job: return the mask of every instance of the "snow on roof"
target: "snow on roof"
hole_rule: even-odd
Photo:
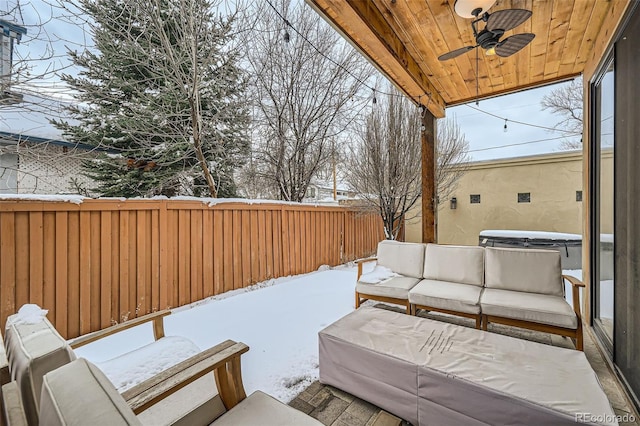
[[[65,107],[70,103],[59,99],[47,96],[42,96],[31,94],[23,94],[23,98],[22,102],[12,105],[3,107],[0,119],[0,131],[55,140],[63,140],[62,132],[49,123],[49,119],[64,119],[72,122],[73,120],[66,116]]]
[[[480,232],[480,237],[519,238],[539,239],[556,240],[582,240],[582,235],[578,234],[564,233],[540,231],[509,230],[484,230]]]

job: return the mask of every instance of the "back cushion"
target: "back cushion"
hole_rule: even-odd
[[[78,359],[58,369],[47,374],[43,379],[41,399],[41,419],[40,426],[50,426],[111,425],[115,426],[126,425],[142,425],[124,399],[99,369],[84,359]]]
[[[38,424],[39,402],[43,376],[47,373],[70,362],[76,358],[74,353],[65,341],[45,317],[39,322],[33,324],[17,323],[13,321],[18,315],[13,315],[8,318],[5,333],[5,343],[12,380],[17,380],[29,424]]]
[[[424,244],[414,243],[406,243],[388,240],[384,240],[378,244],[377,257],[377,263],[390,269],[394,272],[409,277],[418,278],[422,278],[422,274],[424,258],[425,248]]]
[[[451,246],[432,244],[428,244],[426,250],[423,275],[425,279],[444,281],[482,286],[484,282],[484,248],[475,246]]]
[[[497,248],[491,248],[487,247],[485,253],[485,286],[489,288],[504,289],[560,296],[564,294],[562,281],[561,258],[559,252],[550,250],[540,250]]]

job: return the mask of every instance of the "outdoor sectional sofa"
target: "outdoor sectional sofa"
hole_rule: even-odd
[[[377,257],[358,261],[358,282],[356,286],[356,309],[365,300],[369,299],[405,305],[408,313],[415,314],[420,309],[462,316],[475,319],[476,327],[486,330],[488,323],[498,323],[571,337],[575,340],[576,349],[583,350],[583,336],[578,289],[585,286],[578,279],[562,274],[560,255],[558,251],[467,246],[455,246],[381,241],[378,246]],[[396,275],[376,283],[367,282],[363,269],[364,264],[373,261],[389,269]],[[573,309],[564,297],[564,279],[572,284]]]

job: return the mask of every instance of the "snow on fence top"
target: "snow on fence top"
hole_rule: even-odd
[[[563,233],[554,232],[536,231],[512,230],[484,230],[480,232],[480,237],[516,238],[540,239],[553,240],[572,240],[581,241],[583,236],[579,234]]]
[[[76,195],[26,194],[0,194],[0,201],[22,201],[53,202],[66,202],[81,205],[85,199],[90,200],[94,199],[101,200],[116,200],[121,201],[134,200],[138,201],[143,200],[160,200],[200,202],[210,207],[224,203],[239,203],[251,205],[254,204],[272,204],[291,205],[298,206],[302,205],[307,206],[326,207],[327,203],[322,202],[314,203],[302,203],[287,201],[263,199],[227,198],[203,198],[188,196],[178,196],[169,198],[164,196],[159,196],[148,198],[139,197],[129,198],[109,197],[93,198]]]

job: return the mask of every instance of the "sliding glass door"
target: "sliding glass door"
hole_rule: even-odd
[[[614,287],[615,283],[614,264],[614,158],[615,88],[615,74],[613,57],[593,85],[593,92],[595,96],[593,116],[594,120],[594,149],[593,153],[594,163],[593,202],[592,206],[594,219],[592,231],[594,245],[592,254],[593,258],[593,318],[594,326],[602,341],[611,353],[613,352],[614,320]]]

